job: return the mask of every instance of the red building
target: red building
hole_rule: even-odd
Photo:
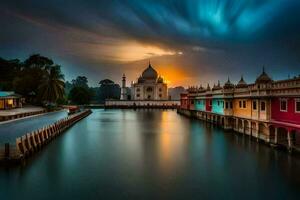
[[[300,77],[294,77],[296,78],[273,82],[272,88],[271,111],[271,115],[270,136],[275,138],[275,143],[291,146],[298,147],[300,146],[300,86],[299,88],[300,82]]]
[[[272,88],[272,97],[273,95],[271,102],[271,121],[274,123],[279,123],[283,124],[284,123],[296,125],[300,125],[300,87],[299,89],[300,81],[300,77],[296,77],[292,79],[283,80],[274,82]]]
[[[276,97],[272,99],[271,104],[271,117],[273,121],[283,122],[287,123],[291,123],[300,125],[300,98],[294,97]]]
[[[189,94],[183,93],[179,96],[181,96],[180,101],[180,108],[183,109],[189,109],[189,104],[188,95]]]
[[[209,85],[209,83],[206,90],[206,103],[205,101],[206,112],[211,112],[212,110],[212,96],[211,89]]]
[[[206,108],[206,112],[211,112],[212,110],[212,100],[211,95],[209,96],[207,96],[206,101],[206,105],[205,103]]]

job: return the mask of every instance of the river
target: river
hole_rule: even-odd
[[[201,121],[189,119],[170,110],[103,110],[99,109],[73,126],[21,166],[10,168],[0,168],[0,199],[50,199],[172,199],[296,199],[300,194],[300,156],[291,155],[286,152],[275,150],[239,134],[234,133]]]

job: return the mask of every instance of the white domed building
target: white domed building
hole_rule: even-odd
[[[131,96],[133,100],[168,100],[168,91],[167,84],[162,77],[158,75],[157,71],[152,67],[150,63],[149,62],[149,66],[144,70],[142,74],[137,80],[137,82],[133,82],[131,86]]]

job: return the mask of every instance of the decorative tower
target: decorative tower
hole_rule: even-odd
[[[126,78],[125,74],[123,74],[122,79],[121,95],[121,100],[127,100],[126,89]]]

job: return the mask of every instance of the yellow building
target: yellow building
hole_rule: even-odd
[[[20,95],[16,94],[13,92],[4,91],[0,91],[0,110],[7,109],[17,108],[22,107],[22,99]]]

